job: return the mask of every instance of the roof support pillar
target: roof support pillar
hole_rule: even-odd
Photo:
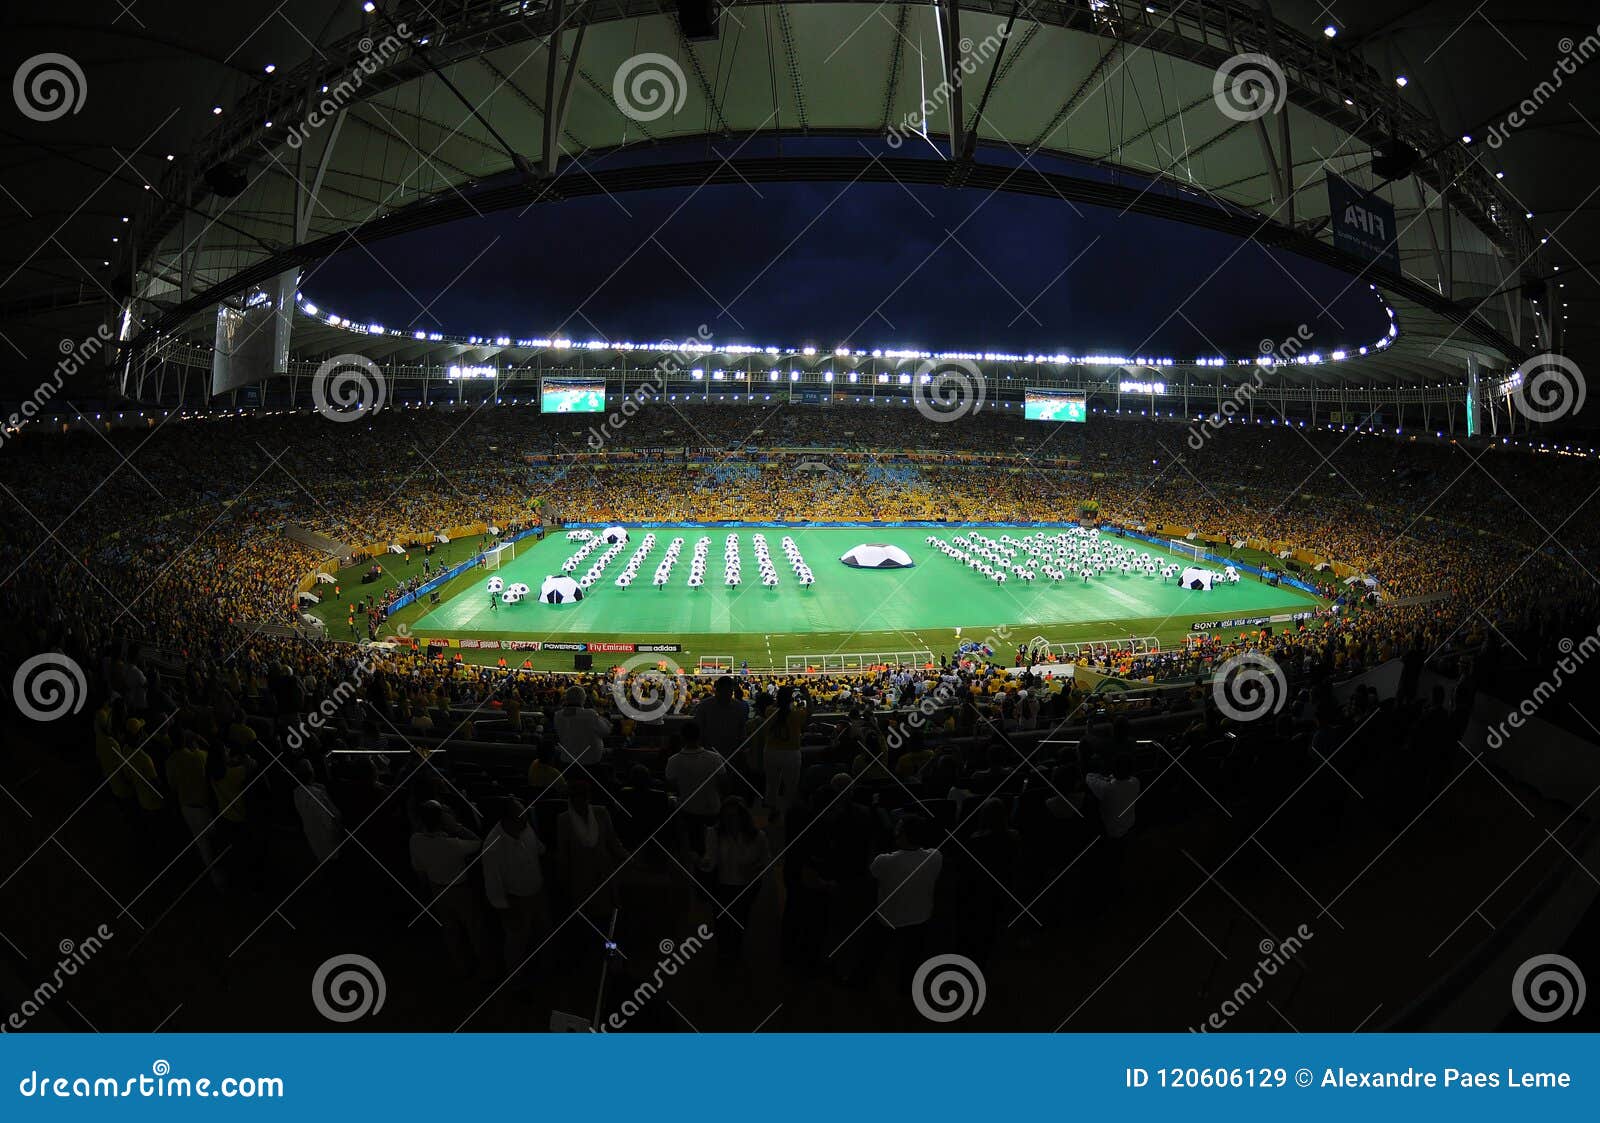
[[[1286,226],[1294,227],[1294,199],[1296,192],[1293,180],[1294,171],[1287,94],[1285,90],[1285,102],[1276,111],[1279,129],[1280,159],[1276,161],[1280,195],[1281,220]],[[1279,54],[1275,30],[1276,24],[1271,11],[1269,0],[1259,0],[1266,32],[1268,56],[1275,59]],[[1264,139],[1266,135],[1264,125],[1261,132]]]
[[[542,172],[547,178],[555,175],[559,160],[559,140],[564,129],[573,80],[577,70],[587,22],[580,23],[577,29],[571,56],[563,68],[560,46],[562,37],[564,5],[563,0],[556,0],[554,10],[555,20],[547,46],[547,54]],[[558,75],[560,79],[560,88],[557,92]]]
[[[948,92],[946,107],[949,120],[951,159],[960,159],[965,151],[964,125],[965,119],[962,96],[959,0],[938,0],[939,26],[941,36],[942,80]]]
[[[1438,286],[1441,294],[1450,300],[1450,268],[1441,252],[1440,243],[1432,225],[1433,217],[1426,198],[1426,185],[1418,175],[1413,174],[1414,186],[1418,194],[1419,212],[1427,234],[1438,277]],[[1439,199],[1447,231],[1449,220],[1448,204],[1442,194]]]
[[[347,115],[347,108],[341,107],[327,131],[327,138],[319,157],[316,169],[308,185],[305,174],[306,152],[303,142],[297,149],[297,169],[294,177],[295,191],[295,241],[297,245],[306,241],[309,231],[309,224],[320,194],[342,127]]]

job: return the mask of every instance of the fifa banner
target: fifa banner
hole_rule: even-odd
[[[1352,254],[1398,274],[1401,268],[1397,247],[1397,231],[1393,205],[1376,195],[1367,192],[1332,174],[1326,174],[1333,242],[1335,248]]]
[[[299,272],[297,268],[286,271],[264,285],[247,290],[238,302],[218,304],[211,391],[213,396],[286,373]]]

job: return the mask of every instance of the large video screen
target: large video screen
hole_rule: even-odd
[[[543,380],[541,384],[541,413],[603,413],[606,407],[606,390],[604,378],[564,378]]]
[[[1025,388],[1025,420],[1052,422],[1085,422],[1087,412],[1086,399],[1083,394],[1040,388]]]

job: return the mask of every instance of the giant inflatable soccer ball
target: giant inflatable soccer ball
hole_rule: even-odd
[[[1209,591],[1218,575],[1212,571],[1199,567],[1188,567],[1183,570],[1179,584],[1185,589]]]
[[[578,583],[568,576],[554,576],[546,578],[542,584],[539,597],[542,602],[553,604],[570,603],[583,599],[583,592]]]
[[[915,564],[903,549],[891,545],[867,543],[855,546],[846,552],[840,559],[843,564],[854,568],[887,569],[908,568]]]

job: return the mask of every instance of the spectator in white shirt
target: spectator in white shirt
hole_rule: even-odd
[[[1125,838],[1134,826],[1135,814],[1133,806],[1141,790],[1140,780],[1133,772],[1131,761],[1124,751],[1115,756],[1109,772],[1090,772],[1085,777],[1085,784],[1099,802],[1101,817],[1107,839],[1113,841]]]
[[[549,930],[550,922],[541,861],[547,849],[529,822],[526,806],[517,797],[506,797],[502,803],[498,820],[487,835],[482,852],[486,894],[501,923],[507,974],[512,976],[524,965],[536,934],[541,937]]]
[[[721,754],[700,746],[701,733],[697,722],[685,723],[680,732],[683,747],[667,760],[664,777],[677,793],[678,805],[677,816],[683,827],[689,849],[697,853],[707,830],[715,825],[722,808],[722,778],[726,764]]]
[[[332,856],[344,834],[338,809],[325,786],[317,780],[311,762],[302,758],[296,763],[294,771],[298,784],[293,794],[293,802],[300,819],[304,835],[319,867]]]
[[[600,763],[608,753],[603,739],[611,732],[611,723],[587,706],[587,695],[582,687],[572,685],[565,693],[563,706],[555,712],[554,724],[564,760],[586,767]]]
[[[943,857],[939,850],[925,847],[926,821],[914,816],[906,816],[899,821],[895,833],[896,851],[875,857],[869,867],[878,889],[877,919],[891,929],[909,928],[924,924],[931,918],[937,881],[942,868]]]
[[[868,870],[877,883],[877,906],[873,919],[863,926],[864,952],[852,982],[861,986],[876,973],[876,968],[886,951],[897,960],[897,984],[902,991],[908,988],[917,965],[925,959],[926,933],[933,914],[936,889],[943,863],[942,853],[929,846],[930,823],[919,816],[907,816],[899,820],[895,833],[896,850],[874,857]]]
[[[712,892],[718,911],[714,925],[720,961],[725,964],[736,963],[742,950],[743,938],[759,883],[771,862],[770,847],[765,831],[758,830],[747,804],[739,797],[728,797],[722,804],[716,824],[706,830],[701,868],[712,875]]]
[[[412,865],[422,883],[425,903],[444,926],[446,942],[462,973],[470,973],[481,944],[481,927],[476,895],[468,888],[467,868],[482,844],[475,834],[456,824],[450,832],[443,806],[437,800],[426,800],[418,808],[421,829],[411,836],[409,847]]]

